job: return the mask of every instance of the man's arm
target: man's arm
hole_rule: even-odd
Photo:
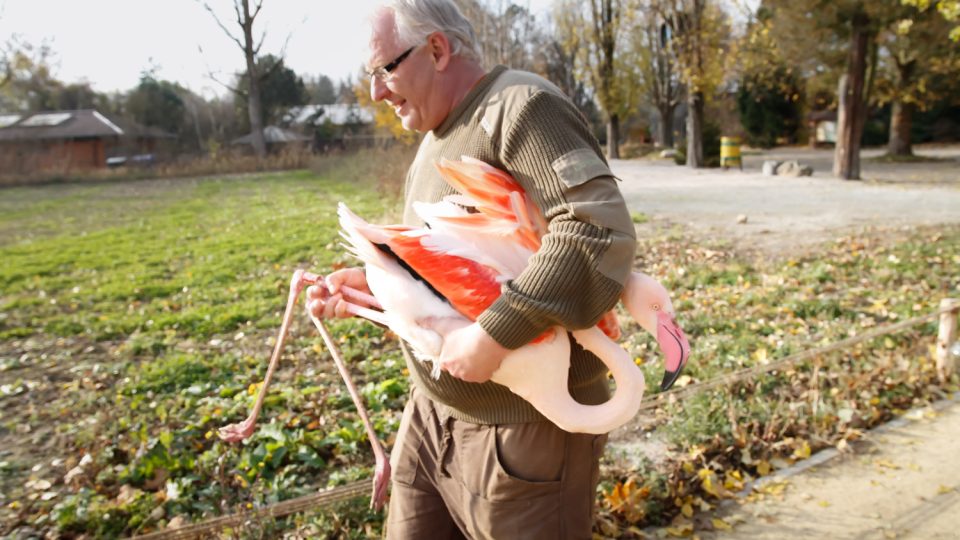
[[[573,330],[591,326],[616,304],[632,265],[635,243],[634,228],[621,193],[582,116],[567,99],[547,92],[541,92],[531,97],[511,124],[505,127],[500,159],[514,177],[535,200],[548,221],[548,229],[541,246],[521,275],[505,284],[503,295],[479,317],[478,322],[489,335],[504,347],[513,349],[523,345],[554,324]]]
[[[558,325],[570,329],[591,327],[616,304],[631,268],[635,246],[634,228],[621,193],[582,116],[567,99],[544,92],[533,96],[505,131],[501,159],[508,171],[536,201],[549,224],[541,246],[521,275],[505,284],[502,296],[479,317],[476,323],[461,327],[436,329],[445,337],[440,362],[444,369],[462,380],[480,382],[487,381],[509,351],[524,345],[551,326]]]

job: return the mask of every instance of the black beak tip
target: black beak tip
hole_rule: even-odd
[[[670,389],[679,377],[682,371],[682,368],[675,371],[666,371],[660,386],[660,391],[666,391]]]

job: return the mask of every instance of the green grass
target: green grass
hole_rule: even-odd
[[[224,445],[212,434],[219,425],[242,419],[252,398],[247,386],[261,378],[294,268],[325,272],[348,261],[338,243],[335,211],[338,200],[374,221],[395,210],[395,198],[376,196],[375,184],[334,180],[337,170],[321,178],[307,171],[226,179],[166,180],[106,185],[7,188],[0,204],[0,312],[0,338],[5,394],[16,394],[32,403],[33,413],[4,406],[0,438],[7,443],[30,443],[16,425],[48,425],[66,445],[46,456],[73,466],[84,453],[94,458],[82,477],[86,490],[61,485],[56,500],[25,503],[36,512],[28,521],[67,532],[116,537],[158,525],[148,514],[160,505],[167,520],[178,514],[194,516],[302,494],[367,472],[365,436],[338,378],[313,348],[312,328],[298,320],[279,381],[267,399],[261,430],[246,445]],[[392,344],[384,349],[382,331],[357,322],[334,324],[344,341],[344,354],[353,361],[385,439],[396,430],[397,414],[407,388],[398,352]],[[10,487],[30,476],[35,457],[23,452],[8,460]],[[122,486],[140,493],[177,491],[178,497],[117,504]],[[49,372],[65,372],[62,383],[51,382]],[[27,494],[18,485],[11,493],[15,500]],[[4,510],[24,510],[24,502]]]
[[[334,203],[344,201],[359,214],[375,220],[395,220],[397,200],[359,160],[338,158],[318,173],[301,172],[240,177],[4,189],[0,208],[0,449],[0,536],[23,526],[63,536],[121,537],[157,530],[179,515],[190,522],[294,497],[371,475],[373,459],[352,403],[308,320],[298,314],[256,434],[245,444],[223,444],[214,433],[219,426],[243,419],[265,370],[294,268],[324,272],[350,261],[338,245]],[[641,239],[637,265],[667,286],[694,349],[685,384],[705,380],[933,310],[942,297],[960,294],[954,270],[960,262],[960,227],[917,232],[901,241],[851,237],[823,247],[819,253],[792,260],[757,261],[679,234]],[[811,448],[832,444],[954,387],[937,386],[929,353],[936,331],[934,323],[665,407],[654,435],[670,444],[681,458],[628,471],[609,466],[604,473],[597,530],[608,536],[628,535],[629,527],[669,522],[688,504],[700,511],[716,503],[714,476],[732,485]],[[353,320],[331,325],[369,405],[381,440],[392,441],[409,384],[395,340],[379,328]],[[253,524],[237,534],[274,536],[294,530],[311,537],[366,537],[379,535],[382,519],[356,500],[339,508]],[[645,372],[651,394],[662,375],[654,340],[629,323],[624,342]],[[628,506],[611,506],[611,492],[632,477],[636,487]],[[86,454],[90,460],[68,484],[61,480]]]

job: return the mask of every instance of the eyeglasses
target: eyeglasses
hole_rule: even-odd
[[[368,77],[374,77],[382,81],[386,81],[395,69],[412,53],[416,46],[413,46],[408,49],[391,62],[367,72]]]

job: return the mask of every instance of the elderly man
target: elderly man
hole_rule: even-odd
[[[509,172],[534,198],[548,221],[548,231],[525,272],[503,285],[502,296],[470,326],[435,329],[444,335],[440,379],[431,378],[429,366],[406,358],[414,384],[392,454],[393,482],[387,525],[388,538],[590,538],[599,464],[607,436],[567,433],[546,420],[525,401],[489,379],[509,350],[521,347],[553,324],[572,329],[590,327],[615,305],[631,266],[635,243],[633,226],[619,189],[584,118],[557,87],[538,76],[497,66],[487,72],[480,63],[473,29],[451,0],[396,0],[379,8],[371,19],[368,66],[372,99],[390,104],[406,129],[425,134],[406,176],[404,221],[419,225],[411,204],[416,201],[431,203],[453,193],[433,166],[440,158],[459,159],[466,154]],[[569,379],[570,393],[581,403],[600,404],[609,396],[605,369],[598,359],[574,344]],[[311,289],[309,308],[316,316],[346,316],[338,289],[343,284],[365,289],[364,273],[358,269],[345,269],[328,276],[328,290]]]

